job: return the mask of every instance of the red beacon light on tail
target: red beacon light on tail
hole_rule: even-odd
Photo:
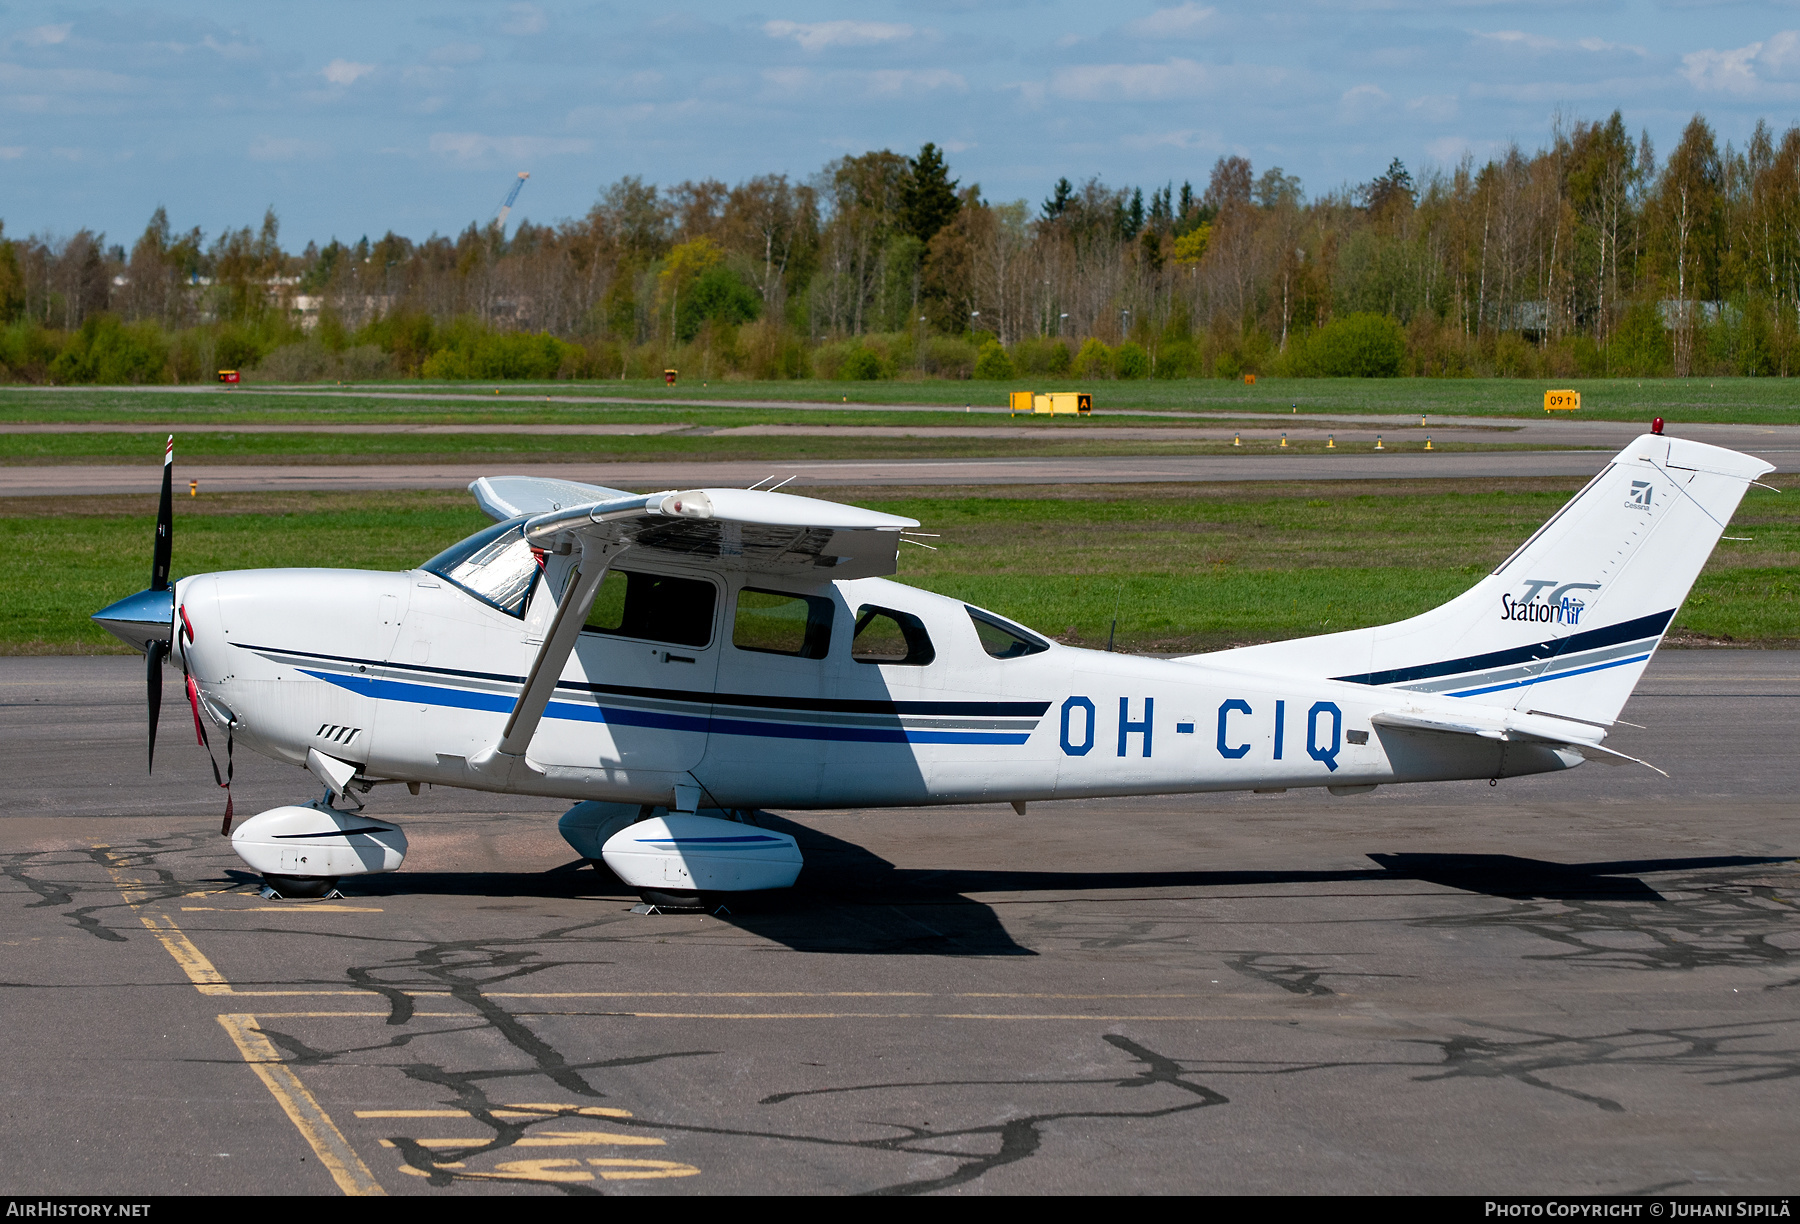
[[[1652,427],[1652,433],[1656,435],[1662,435],[1664,431],[1664,421],[1662,417],[1653,418]]]

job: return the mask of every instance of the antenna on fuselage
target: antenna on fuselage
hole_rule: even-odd
[[[1113,652],[1120,606],[1122,602],[1123,583],[1120,583],[1116,594],[1114,615],[1109,633],[1108,643],[1106,648],[1107,652]]]

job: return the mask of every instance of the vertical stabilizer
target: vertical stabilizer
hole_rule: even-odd
[[[1635,440],[1521,547],[1474,588],[1439,608],[1396,624],[1200,656],[1210,664],[1249,666],[1462,698],[1471,701],[1609,724],[1616,718],[1751,482],[1774,466],[1744,453],[1649,433]]]

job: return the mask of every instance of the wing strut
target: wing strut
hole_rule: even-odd
[[[583,543],[580,564],[574,580],[565,592],[507,722],[496,751],[503,756],[524,757],[588,615],[602,581],[615,557],[629,544],[588,540]]]

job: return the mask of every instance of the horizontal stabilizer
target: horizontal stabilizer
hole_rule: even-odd
[[[1371,716],[1373,726],[1406,731],[1472,736],[1496,741],[1534,743],[1574,749],[1587,759],[1613,764],[1636,763],[1668,777],[1667,773],[1644,760],[1602,746],[1597,740],[1603,733],[1597,728],[1546,715],[1514,712],[1498,708],[1471,705],[1466,712],[1460,711],[1455,715],[1428,714],[1411,711],[1382,711]]]

